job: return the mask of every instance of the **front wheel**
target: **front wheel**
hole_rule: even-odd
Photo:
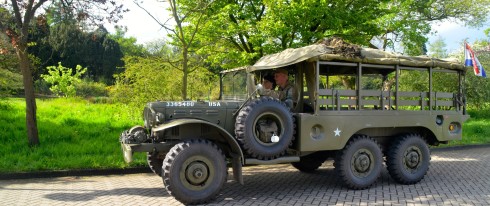
[[[387,168],[390,175],[396,182],[404,184],[414,184],[422,180],[429,169],[430,161],[430,151],[424,139],[418,134],[406,134],[395,140],[388,151],[386,161]]]
[[[202,204],[214,199],[226,180],[227,174],[227,170],[224,153],[213,143],[207,140],[198,139],[184,142],[175,145],[167,154],[163,162],[162,173],[163,182],[167,191],[183,204]]]
[[[380,175],[382,169],[383,160],[382,162],[383,156],[380,147],[375,140],[365,135],[355,135],[348,143],[338,154],[334,164],[336,170],[340,175],[346,186],[352,189],[364,189],[374,184]]]

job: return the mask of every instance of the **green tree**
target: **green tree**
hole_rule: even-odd
[[[287,48],[305,46],[316,42],[326,37],[339,36],[350,42],[362,44],[366,44],[372,36],[379,33],[375,20],[387,12],[377,6],[381,1],[318,1],[314,0],[298,1],[268,1],[255,0],[251,1],[215,1],[206,12],[208,22],[201,27],[202,32],[198,33],[200,48],[197,53],[207,56],[207,61],[214,65],[219,65],[225,68],[231,68],[244,65],[251,64],[264,55],[280,51]]]
[[[103,80],[107,83],[112,83],[113,75],[117,72],[117,68],[123,66],[122,58],[123,54],[116,40],[110,38],[109,34],[105,28],[100,27],[92,32],[85,32],[76,25],[69,21],[52,26],[49,37],[49,43],[53,48],[55,53],[59,55],[60,59],[67,67],[74,67],[79,64],[88,67],[88,75],[95,80]]]
[[[126,31],[124,28],[118,27],[115,34],[110,34],[109,37],[110,38],[116,41],[119,45],[124,56],[138,56],[142,57],[150,55],[148,53],[148,52],[143,45],[139,44],[137,44],[137,39],[134,37],[125,37],[126,33]]]
[[[138,106],[144,105],[147,101],[164,100],[181,100],[181,96],[179,88],[182,86],[182,73],[176,73],[165,57],[157,56],[142,57],[132,56],[124,57],[125,65],[125,70],[123,73],[116,75],[116,84],[110,88],[110,96],[116,101],[131,104]],[[189,90],[189,98],[196,99],[218,98],[219,81],[217,77],[211,74],[205,68],[199,68],[197,71],[189,75],[191,82]]]
[[[407,1],[364,1],[356,0],[318,1],[314,0],[294,1],[253,0],[249,1],[239,0],[235,1],[215,1],[204,11],[206,20],[197,34],[199,46],[197,52],[206,57],[206,61],[213,65],[228,68],[251,64],[264,55],[272,53],[289,48],[294,48],[311,44],[321,39],[335,36],[339,36],[349,42],[367,46],[385,49],[392,48],[397,44],[402,44],[405,54],[418,55],[426,53],[427,34],[431,31],[430,23],[451,19],[456,19],[475,26],[479,26],[485,18],[481,18],[489,11],[488,0],[456,0],[444,1],[440,0],[428,1],[411,0]],[[179,1],[178,4],[185,5],[192,3],[187,1]],[[192,8],[187,5],[181,8]],[[196,25],[192,19],[191,24]]]
[[[469,68],[466,75],[465,87],[467,96],[468,103],[469,105],[478,109],[488,108],[490,105],[487,103],[490,102],[490,81],[486,78],[479,77],[474,74],[473,68]],[[489,75],[490,61],[490,44],[489,40],[478,40],[470,44],[471,48],[475,51],[478,59],[484,68],[486,69],[487,75]],[[458,52],[458,57],[464,62],[464,52]]]
[[[204,13],[214,1],[200,0],[185,0],[179,1],[173,0],[169,0],[169,9],[171,13],[171,18],[176,25],[170,26],[157,20],[147,11],[148,14],[152,17],[164,28],[168,31],[172,40],[171,43],[178,48],[176,52],[180,55],[172,55],[172,59],[167,59],[170,66],[177,70],[181,71],[182,75],[181,96],[184,100],[188,99],[188,81],[189,75],[197,70],[201,65],[198,63],[193,63],[193,60],[200,60],[201,58],[195,55],[193,49],[196,48],[196,36],[200,31],[202,26],[206,21]],[[144,9],[138,2],[137,0],[132,1],[141,8]]]
[[[446,47],[447,46],[443,39],[439,36],[435,41],[429,44],[429,53],[431,57],[438,58],[447,58],[448,56],[447,50]]]
[[[487,14],[490,10],[490,0],[393,0],[379,5],[390,12],[377,20],[381,32],[374,38],[380,41],[379,48],[385,49],[389,48],[393,49],[398,42],[403,46],[404,53],[410,55],[418,55],[425,54],[426,50],[425,45],[427,41],[427,36],[431,30],[431,24],[435,23],[439,23],[445,20],[457,20],[471,26],[479,27],[485,22]]]
[[[50,90],[55,94],[59,96],[63,95],[66,97],[72,97],[76,96],[76,91],[75,84],[81,82],[81,77],[87,70],[87,68],[83,68],[79,65],[76,66],[75,70],[62,66],[61,62],[59,62],[58,66],[51,66],[47,67],[48,73],[40,76],[51,85]]]
[[[456,74],[447,73],[441,72],[433,72],[432,76],[433,78],[432,82],[433,84],[433,91],[438,92],[447,92],[458,93],[458,82],[459,80]],[[448,54],[444,40],[441,36],[433,42],[429,44],[428,51],[429,56],[441,59],[448,58]],[[416,81],[418,80],[413,80]]]
[[[8,42],[7,38],[2,34],[0,34],[0,96],[6,96],[17,91],[21,90],[23,86],[22,83],[22,77],[18,69],[18,61],[15,55],[15,51],[12,47]]]
[[[7,35],[11,44],[16,51],[17,57],[19,61],[19,67],[22,73],[25,97],[26,101],[26,122],[28,142],[30,146],[40,145],[37,126],[36,109],[31,62],[29,58],[28,47],[28,39],[32,22],[36,13],[43,13],[42,6],[53,2],[46,0],[10,0],[0,4],[0,32]],[[113,1],[110,2],[106,1],[86,1],[82,0],[72,1],[61,0],[63,7],[66,11],[73,11],[79,21],[91,21],[98,24],[104,20],[103,16],[107,16],[111,19],[118,19],[123,11],[122,6],[118,5]],[[101,13],[93,14],[90,11],[94,8],[99,8]]]

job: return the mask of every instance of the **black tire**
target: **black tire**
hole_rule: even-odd
[[[294,162],[290,164],[297,169],[302,172],[310,173],[315,171],[316,170],[322,165],[325,160],[325,158],[322,158],[317,156],[313,154],[314,155],[309,155],[301,157],[299,162]]]
[[[152,172],[161,177],[162,173],[162,171],[163,161],[166,154],[164,153],[160,153],[162,154],[152,152],[148,152],[147,155],[147,162]]]
[[[215,144],[207,140],[198,139],[196,140],[191,140],[177,144],[168,152],[163,162],[163,170],[162,177],[166,190],[179,201],[185,204],[202,204],[214,199],[222,187],[226,180],[227,174],[227,168],[224,154]]]
[[[294,120],[292,114],[287,106],[279,100],[268,96],[265,96],[254,100],[241,109],[236,119],[235,128],[235,133],[238,141],[242,146],[246,152],[246,153],[255,158],[265,160],[274,159],[284,154],[287,149],[291,145],[294,138]],[[265,142],[259,139],[257,133],[259,120],[275,121],[278,129],[279,142]]]
[[[383,167],[383,155],[380,147],[375,140],[365,135],[356,135],[350,140],[344,148],[338,153],[334,164],[336,172],[340,175],[345,185],[352,189],[364,189],[369,187],[376,182],[380,175]]]
[[[414,184],[422,180],[428,171],[430,164],[430,151],[428,146],[424,139],[418,134],[405,134],[395,140],[391,145],[388,151],[386,161],[387,168],[390,175],[396,182],[403,184]]]

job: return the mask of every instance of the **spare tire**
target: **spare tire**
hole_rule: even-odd
[[[294,120],[292,114],[287,106],[279,100],[268,96],[265,96],[260,98],[253,100],[241,109],[236,119],[235,126],[235,130],[236,138],[243,148],[251,157],[263,160],[267,160],[274,159],[284,154],[287,149],[291,144],[294,139]]]

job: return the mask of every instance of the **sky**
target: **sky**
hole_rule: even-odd
[[[444,40],[447,46],[446,48],[449,54],[455,51],[462,50],[463,47],[461,43],[465,38],[467,41],[471,45],[472,41],[485,39],[489,38],[485,36],[484,31],[485,29],[490,28],[490,22],[487,22],[483,27],[478,29],[474,28],[466,27],[463,24],[454,22],[445,21],[445,22],[433,25],[431,29],[437,33],[429,36],[429,43],[433,42],[440,37]]]
[[[131,10],[124,14],[124,18],[118,24],[127,26],[127,31],[126,36],[131,36],[137,38],[137,43],[141,44],[162,39],[166,37],[166,30],[163,28],[142,9],[135,5],[132,0],[125,0],[125,5]],[[478,29],[466,27],[460,23],[454,22],[446,21],[441,23],[433,24],[433,30],[435,33],[429,36],[429,43],[433,42],[440,37],[444,40],[447,46],[446,48],[449,53],[455,52],[461,49],[462,47],[461,43],[465,38],[470,44],[478,39],[483,39],[487,38],[484,33],[483,30],[490,28],[490,22],[487,22],[482,28]],[[165,22],[170,17],[169,13],[166,9],[168,6],[168,2],[147,1],[142,2],[142,6],[148,10],[152,14],[161,22]],[[111,31],[112,28],[107,28]]]
[[[152,18],[142,9],[137,6],[133,2],[133,0],[125,0],[123,5],[129,8],[129,12],[125,13],[122,20],[117,24],[127,26],[127,30],[126,37],[134,37],[137,39],[137,43],[142,44],[149,42],[154,41],[165,38],[167,34],[164,28],[163,28]],[[146,9],[161,22],[164,23],[170,16],[166,8],[168,6],[168,2],[158,2],[154,0],[149,1],[147,0],[140,4]],[[111,25],[108,29],[112,33],[114,30]]]

